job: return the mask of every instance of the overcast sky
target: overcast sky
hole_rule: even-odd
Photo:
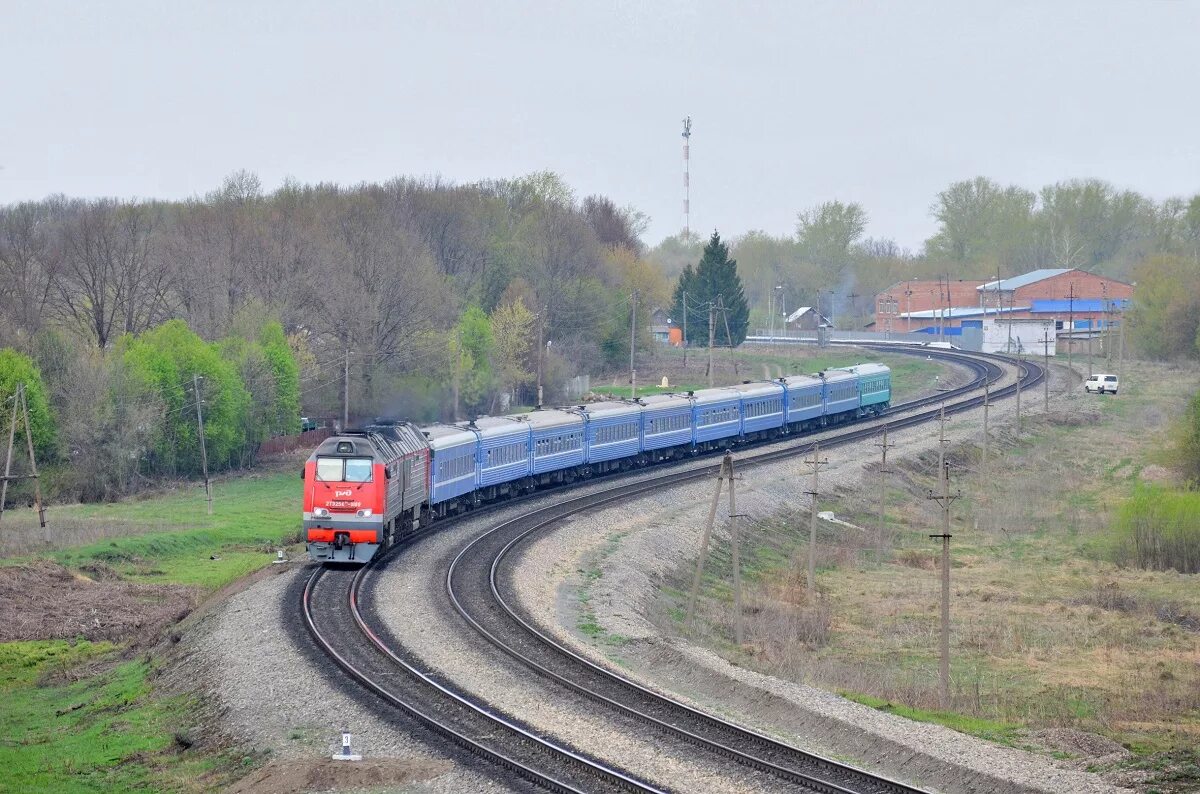
[[[349,184],[401,175],[435,175],[461,182],[548,169],[560,173],[580,196],[599,192],[650,215],[649,244],[682,228],[681,118],[692,115],[692,228],[735,235],[751,229],[790,234],[797,211],[827,199],[861,202],[871,217],[868,233],[916,250],[935,229],[928,207],[949,182],[979,174],[1032,187],[1073,177],[1097,176],[1158,198],[1200,191],[1200,134],[1196,53],[1200,2],[944,2],[866,3],[530,2],[328,3],[276,2],[18,3],[0,0],[0,203],[63,194],[180,198],[206,193],[235,169],[253,170],[271,190],[286,177]]]

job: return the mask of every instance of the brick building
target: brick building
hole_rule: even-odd
[[[874,331],[903,332],[918,330],[931,324],[928,319],[917,319],[925,312],[931,318],[939,313],[946,314],[947,309],[979,306],[978,287],[985,283],[981,280],[944,280],[913,280],[897,283],[876,296]]]
[[[909,281],[894,285],[876,297],[875,330],[898,332],[919,331],[940,326],[955,328],[967,320],[977,320],[1001,314],[1014,320],[1054,320],[1058,329],[1067,328],[1073,319],[1076,329],[1097,329],[1124,310],[1132,299],[1133,285],[1077,269],[1056,268],[1036,270],[999,281]]]

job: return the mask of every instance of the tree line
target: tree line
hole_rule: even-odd
[[[45,396],[40,418],[54,433],[41,435],[46,455],[72,463],[62,488],[90,498],[133,490],[140,478],[193,472],[197,461],[192,374],[200,374],[210,458],[215,467],[245,465],[261,437],[294,431],[300,415],[340,419],[348,380],[350,422],[386,415],[431,422],[533,401],[540,373],[548,403],[559,398],[559,386],[576,373],[602,371],[627,359],[634,292],[638,293],[638,346],[649,345],[649,310],[670,301],[670,284],[643,256],[643,217],[603,196],[576,197],[560,178],[549,173],[463,185],[404,178],[349,187],[288,182],[268,193],[253,173],[237,172],[209,194],[185,201],[50,198],[0,207],[0,347],[10,349],[9,376],[41,382],[30,390],[31,409]],[[98,461],[86,475],[78,462]]]
[[[860,203],[831,200],[797,213],[795,234],[778,236],[752,230],[729,240],[729,251],[736,260],[754,325],[765,328],[770,322],[766,309],[773,306],[775,317],[803,305],[818,307],[840,327],[860,327],[872,319],[874,296],[896,282],[914,278],[991,279],[1049,267],[1075,267],[1139,285],[1131,325],[1142,352],[1155,356],[1200,356],[1196,335],[1200,310],[1200,195],[1158,201],[1095,179],[1065,181],[1034,190],[979,177],[953,183],[935,197],[929,211],[938,224],[937,232],[916,252],[903,249],[889,238],[867,238],[868,212]],[[646,255],[668,275],[677,276],[703,255],[701,238],[668,237]]]

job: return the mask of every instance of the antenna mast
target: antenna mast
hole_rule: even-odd
[[[689,146],[691,131],[691,119],[688,115],[683,121],[683,162],[684,170],[683,183],[685,191],[685,196],[683,205],[685,224],[684,233],[685,239],[690,238],[690,179]]]

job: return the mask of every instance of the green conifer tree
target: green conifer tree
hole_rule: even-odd
[[[673,315],[679,318],[682,326],[683,310],[683,297],[686,292],[688,317],[687,334],[690,345],[706,347],[708,342],[708,315],[710,305],[717,308],[715,316],[715,344],[721,346],[740,345],[748,333],[749,309],[735,260],[729,258],[729,247],[722,242],[718,232],[714,231],[695,269],[689,264],[682,273],[674,293]]]

